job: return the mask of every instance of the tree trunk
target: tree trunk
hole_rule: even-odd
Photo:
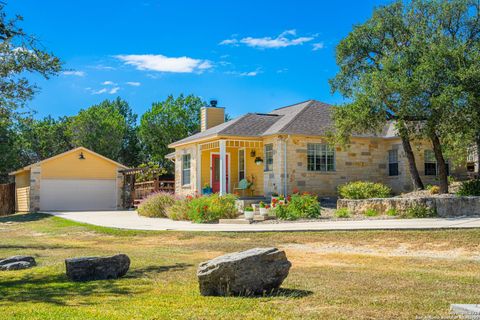
[[[401,132],[400,137],[401,135],[402,145],[404,150],[408,161],[410,175],[411,177],[414,190],[423,190],[424,186],[420,176],[416,165],[415,158],[410,142],[409,137],[405,132]],[[403,131],[405,130],[400,130]]]
[[[448,182],[447,169],[446,162],[443,156],[441,145],[439,138],[436,133],[432,133],[431,138],[431,139],[433,146],[433,151],[434,151],[437,164],[438,171],[438,175],[440,186],[440,192],[441,194],[448,193]]]

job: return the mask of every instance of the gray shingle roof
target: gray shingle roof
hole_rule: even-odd
[[[332,106],[315,100],[309,100],[300,103],[276,109],[267,114],[253,113],[249,113],[227,122],[198,133],[174,143],[172,145],[182,144],[199,139],[217,136],[217,135],[228,136],[234,136],[257,137],[278,134],[297,134],[319,136],[324,136],[329,130],[333,130],[332,110]],[[390,138],[396,136],[393,124],[388,123],[382,133],[378,135],[373,134],[357,135],[367,137],[381,137]]]

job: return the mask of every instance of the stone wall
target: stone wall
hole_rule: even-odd
[[[395,198],[355,200],[345,199],[339,199],[337,202],[337,208],[346,208],[354,214],[361,214],[370,209],[375,210],[381,214],[385,213],[388,209],[394,209],[399,213],[405,212],[409,208],[416,206],[424,206],[430,209],[436,210],[439,217],[477,216],[480,215],[480,197],[463,197],[449,196],[447,197],[411,198]]]
[[[284,149],[282,137],[269,137],[264,140],[264,149],[267,144],[273,144],[273,170],[269,171],[264,171],[264,177],[263,181],[265,195],[269,196],[273,193],[277,193],[281,194],[285,192],[284,189]],[[266,161],[265,156],[263,161]]]
[[[175,152],[175,193],[182,196],[193,195],[198,192],[197,187],[196,179],[197,175],[197,161],[198,163],[197,154],[197,149],[196,145],[189,145],[183,147],[177,148]],[[182,185],[182,156],[185,154],[190,154],[191,156],[190,185]]]
[[[335,172],[324,172],[308,171],[307,164],[307,143],[328,143],[325,138],[301,136],[290,136],[287,141],[287,164],[288,194],[295,190],[312,192],[320,195],[333,196],[337,195],[337,187],[348,182],[362,180],[384,183],[390,187],[395,194],[411,191],[412,185],[406,156],[399,138],[390,139],[368,138],[352,138],[351,143],[348,147],[335,146]],[[419,172],[425,184],[438,184],[437,176],[424,176],[424,151],[432,148],[427,142],[414,142],[413,147]],[[398,150],[399,176],[388,176],[388,150]],[[277,139],[277,152],[282,155],[281,159],[274,158],[274,169],[273,176],[283,177],[283,152],[282,137]],[[456,168],[451,163],[451,173],[457,176],[463,176],[466,172],[466,168]]]
[[[31,166],[30,183],[30,211],[32,212],[36,212],[40,210],[40,198],[41,176],[41,167],[39,164],[35,164]]]

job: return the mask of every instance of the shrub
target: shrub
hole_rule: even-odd
[[[440,187],[438,186],[432,186],[428,189],[429,191],[429,193],[433,195],[435,194],[439,194],[440,190]]]
[[[456,195],[463,196],[480,196],[480,179],[474,179],[476,180],[471,180],[463,182],[460,186],[459,190]]]
[[[351,215],[350,211],[346,208],[340,208],[335,211],[335,217],[340,218],[349,218]]]
[[[422,205],[414,205],[410,207],[409,207],[403,215],[407,218],[427,218],[436,217],[437,213],[435,209],[427,207],[428,206]]]
[[[398,214],[397,210],[395,208],[391,208],[389,209],[384,213],[388,216],[397,216]]]
[[[190,197],[186,197],[188,198],[178,199],[173,205],[166,209],[166,215],[169,219],[176,220],[189,220],[188,217],[189,206],[192,198]]]
[[[301,195],[299,194],[294,194],[289,197],[289,202],[284,205],[277,205],[274,210],[275,215],[280,219],[289,220],[294,220],[304,218],[318,218],[321,213],[320,203],[315,195],[305,193]]]
[[[198,223],[213,222],[223,218],[235,218],[238,214],[238,210],[235,205],[236,196],[229,194],[221,196],[218,194],[211,194],[213,195],[199,197],[191,199],[188,206],[187,216],[189,220]]]
[[[357,181],[355,182],[351,182],[338,187],[338,191],[341,198],[350,199],[357,199],[380,198],[385,198],[391,196],[391,189],[383,184],[364,181]]]
[[[377,211],[374,209],[371,208],[367,209],[364,213],[364,215],[370,217],[374,217],[379,215],[378,211]]]
[[[158,192],[160,193],[155,193],[149,196],[141,202],[139,206],[137,211],[139,215],[150,217],[166,217],[166,210],[175,203],[175,198],[173,194],[162,192]]]

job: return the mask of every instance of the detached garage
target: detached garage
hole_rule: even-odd
[[[121,207],[121,195],[123,183],[123,175],[118,171],[127,167],[92,151],[83,147],[80,147],[31,165],[11,173],[15,177],[16,191],[16,210],[21,212],[32,211],[50,211],[113,210]]]

